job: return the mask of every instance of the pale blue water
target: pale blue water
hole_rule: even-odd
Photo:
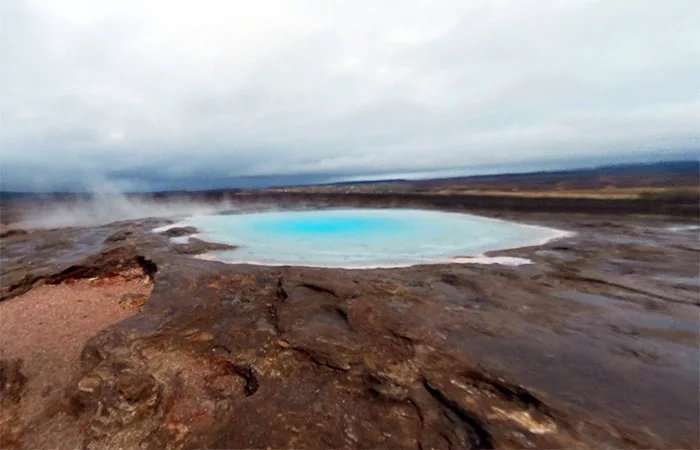
[[[476,256],[488,251],[536,244],[556,235],[556,230],[464,214],[422,210],[396,209],[331,209],[327,210],[268,212],[259,213],[193,216],[184,222],[200,229],[200,238],[239,246],[236,250],[212,253],[216,258],[228,262],[249,262],[253,263],[337,267],[356,267],[399,266],[436,262],[445,262],[455,257]]]

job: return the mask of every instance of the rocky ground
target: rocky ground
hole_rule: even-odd
[[[98,227],[4,233],[1,239],[0,308],[2,347],[0,366],[0,448],[227,448],[316,449],[339,448],[392,449],[519,448],[698,448],[699,438],[700,237],[697,228],[677,227],[679,221],[660,217],[606,217],[601,215],[512,213],[503,217],[575,231],[577,235],[536,247],[505,251],[498,254],[530,258],[534,264],[519,266],[457,264],[374,270],[351,270],[231,265],[192,257],[211,248],[203,240],[180,245],[151,230],[168,222],[157,219],[120,222]]]

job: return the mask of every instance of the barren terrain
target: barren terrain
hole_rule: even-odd
[[[19,320],[18,305],[35,308],[38,300],[61,302],[66,292],[104,303],[105,310],[67,308],[66,313],[95,317],[74,339],[82,344],[85,333],[95,333],[82,350],[80,364],[71,375],[56,370],[49,379],[40,375],[35,354],[65,343],[37,339],[33,348],[3,359],[4,411],[21,411],[19,426],[5,429],[5,443],[27,448],[83,445],[92,448],[482,448],[537,448],[614,447],[692,448],[698,443],[698,230],[657,218],[614,219],[586,214],[563,217],[533,214],[512,217],[575,231],[578,235],[539,247],[509,251],[502,254],[529,257],[535,264],[520,267],[465,265],[418,266],[404,269],[350,270],[257,267],[200,260],[179,252],[168,236],[150,232],[163,220],[125,222],[89,229],[72,228],[32,232],[3,238],[3,272],[1,313]],[[123,311],[90,284],[138,268],[153,275],[153,291],[141,310]],[[36,390],[60,391],[41,402],[30,401]],[[27,251],[37,243],[62,242],[39,252]],[[15,348],[26,346],[23,335],[4,332],[3,339],[21,339]],[[125,283],[118,292],[142,291]]]
[[[497,255],[529,258],[533,264],[518,266],[463,264],[428,265],[394,269],[352,270],[234,265],[192,257],[220,247],[196,239],[185,245],[170,239],[197,231],[180,228],[159,234],[151,231],[176,219],[157,218],[120,221],[102,225],[4,231],[0,243],[0,338],[1,440],[3,448],[242,448],[298,449],[355,448],[380,449],[531,448],[697,448],[700,441],[698,388],[700,360],[700,229],[697,217],[589,212],[571,199],[568,212],[477,209],[478,213],[571,231],[575,234],[540,246],[502,251]],[[321,207],[339,198],[305,195],[286,197],[284,206]],[[454,199],[448,204],[405,196],[404,205],[472,211]],[[238,208],[261,208],[279,198],[277,193],[257,193],[254,202],[241,200]],[[381,206],[381,197],[347,197],[344,206]],[[395,206],[401,195],[384,196],[384,206]]]

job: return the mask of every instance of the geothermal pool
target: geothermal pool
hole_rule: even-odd
[[[273,265],[290,265],[355,268],[370,267],[393,267],[457,261],[461,258],[478,256],[489,251],[540,244],[552,238],[562,236],[562,231],[466,214],[423,210],[397,209],[327,209],[316,210],[207,215],[193,216],[181,224],[195,226],[200,232],[197,237],[209,241],[237,245],[238,249],[211,253],[206,257],[234,263],[251,263]]]

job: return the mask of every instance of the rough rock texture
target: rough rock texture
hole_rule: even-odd
[[[174,227],[170,228],[160,233],[169,237],[180,237],[187,236],[197,233],[197,229],[194,227],[189,226],[185,227]]]
[[[697,230],[669,229],[673,223],[648,218],[614,219],[582,215],[562,217],[527,214],[514,218],[576,231],[578,235],[541,246],[498,253],[531,258],[535,264],[517,267],[452,264],[376,270],[349,270],[231,265],[181,255],[166,236],[150,232],[160,221],[125,222],[97,228],[38,231],[2,239],[2,295],[12,299],[38,285],[108,275],[118,269],[139,267],[153,278],[153,292],[139,313],[98,333],[84,347],[78,372],[32,427],[16,428],[4,446],[84,448],[270,448],[274,449],[381,448],[401,449],[512,448],[695,448],[698,443],[698,299],[700,246]],[[2,361],[3,403],[21,397],[26,376],[16,361]]]
[[[197,255],[215,251],[229,250],[233,250],[237,247],[231,245],[219,243],[208,242],[192,237],[190,237],[186,243],[178,244],[174,244],[172,247],[177,253],[191,255]]]
[[[135,314],[143,305],[149,296],[152,284],[148,276],[140,269],[131,269],[114,276],[74,279],[58,284],[42,284],[21,295],[0,303],[0,317],[2,321],[0,328],[0,384],[4,385],[0,423],[0,448],[13,447],[19,435],[43,425],[46,415],[52,417],[56,412],[55,405],[59,405],[65,400],[65,390],[80,373],[80,355],[88,340],[107,327]],[[53,446],[47,441],[31,446],[37,448],[47,448]],[[75,446],[80,444],[80,437],[76,432]]]

